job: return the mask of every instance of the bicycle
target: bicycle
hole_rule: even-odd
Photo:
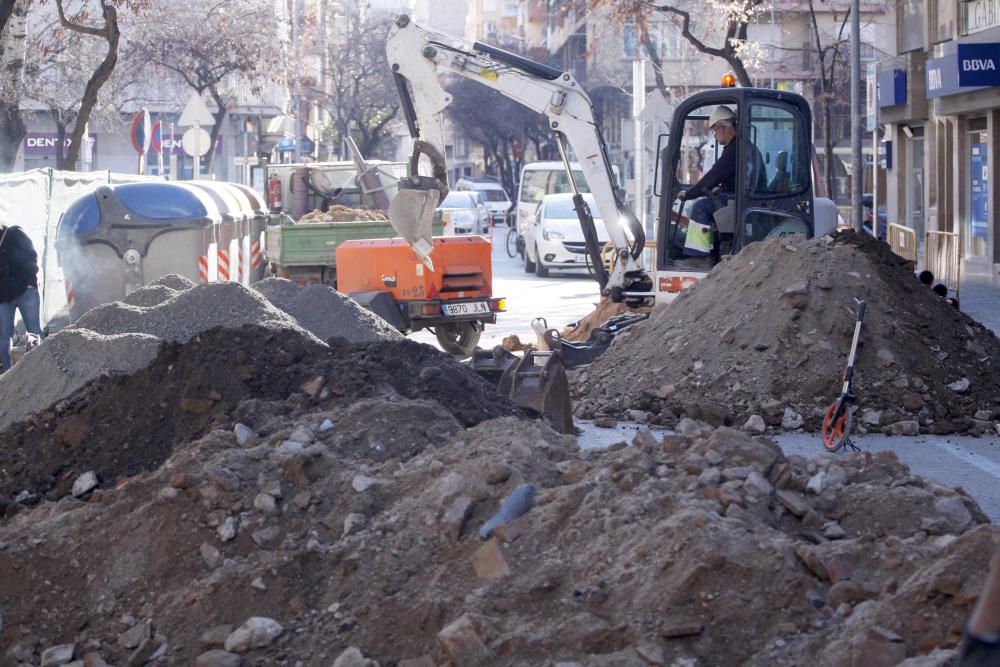
[[[511,225],[508,230],[506,238],[506,251],[509,257],[513,258],[517,257],[523,246],[518,234],[516,225]]]

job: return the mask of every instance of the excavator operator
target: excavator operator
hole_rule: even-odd
[[[710,115],[709,126],[717,142],[725,146],[720,157],[706,174],[688,190],[678,192],[677,199],[683,200],[701,197],[692,207],[690,216],[693,221],[705,226],[712,226],[715,211],[725,206],[728,197],[735,193],[738,145],[735,139],[738,134],[736,115],[729,107],[720,105]],[[704,197],[717,187],[719,191],[718,196]]]

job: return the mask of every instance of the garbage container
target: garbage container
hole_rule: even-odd
[[[217,279],[216,248],[222,211],[205,192],[182,183],[155,182],[103,186],[75,201],[63,214],[58,225],[55,244],[59,263],[64,272],[70,320],[74,321],[93,306],[122,299],[135,290],[165,275],[179,274],[195,282],[209,282]]]

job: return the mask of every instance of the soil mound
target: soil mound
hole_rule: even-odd
[[[28,508],[0,526],[0,640],[9,661],[38,664],[43,652],[94,653],[113,664],[198,664],[377,664],[538,665],[566,662],[583,666],[656,665],[892,664],[931,653],[946,665],[1000,541],[1000,535],[966,495],[911,476],[891,453],[823,458],[817,462],[785,457],[773,443],[731,429],[705,429],[687,419],[662,442],[643,432],[632,445],[587,453],[540,424],[506,417],[463,429],[424,398],[391,397],[400,420],[412,427],[406,411],[433,416],[442,429],[407,433],[407,449],[379,458],[339,437],[356,431],[370,415],[359,407],[313,403],[297,394],[284,400],[245,399],[231,415],[242,423],[175,446],[163,465],[109,487]],[[535,487],[533,508],[483,541],[478,531],[510,494],[526,483]],[[455,364],[435,352],[440,368]]]
[[[16,421],[45,409],[67,396],[91,380],[108,373],[131,372],[146,365],[155,355],[159,340],[185,341],[202,331],[215,327],[238,328],[248,323],[283,330],[296,330],[312,338],[293,318],[273,306],[258,293],[235,283],[210,283],[176,292],[167,299],[146,307],[115,302],[95,307],[73,324],[50,337],[0,377],[0,431]],[[156,301],[171,284],[183,286],[183,278],[166,276],[161,284],[152,284],[129,295],[139,301]]]
[[[132,374],[101,377],[70,398],[6,430],[0,442],[0,496],[10,513],[43,497],[53,500],[69,494],[80,475],[93,471],[101,487],[113,486],[119,479],[158,468],[180,442],[191,440],[226,420],[240,402],[250,399],[273,401],[296,395],[316,409],[345,410],[348,422],[359,426],[348,431],[339,428],[331,440],[372,459],[403,458],[414,445],[407,440],[429,433],[448,435],[486,419],[522,413],[472,371],[432,347],[408,341],[354,344],[341,340],[325,346],[304,332],[249,326],[236,331],[217,327],[196,336],[187,343],[165,342],[152,362]],[[411,402],[403,413],[383,404],[399,396]],[[262,426],[260,418],[247,414],[248,425]]]
[[[855,296],[868,302],[855,369],[854,388],[861,410],[854,418],[855,430],[873,429],[902,434],[994,431],[1000,412],[1000,343],[992,332],[956,309],[917,281],[910,266],[870,236],[845,232],[832,239],[794,240],[776,239],[750,245],[737,256],[721,264],[671,304],[617,337],[613,346],[573,380],[578,416],[622,416],[669,425],[686,416],[739,427],[820,430],[825,410],[838,397],[856,320]]]
[[[383,340],[401,340],[403,335],[382,318],[361,306],[354,300],[338,292],[328,285],[316,284],[303,287],[293,281],[281,278],[268,278],[255,284],[251,287],[264,295],[274,306],[295,318],[299,324],[323,340],[339,337],[355,342]]]

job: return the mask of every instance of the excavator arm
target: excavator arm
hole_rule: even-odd
[[[652,298],[652,283],[639,263],[646,240],[642,225],[621,198],[590,99],[571,74],[479,42],[470,42],[422,27],[403,14],[396,19],[387,39],[387,52],[411,136],[416,140],[411,165],[423,154],[437,153],[438,161],[432,160],[436,179],[444,179],[440,156],[444,155],[443,112],[452,99],[437,80],[439,71],[449,72],[480,83],[533,110],[546,115],[565,164],[590,257],[603,293],[616,301],[640,302]],[[610,273],[605,270],[592,215],[574,183],[566,148],[567,142],[575,153],[615,250]],[[435,192],[448,192],[446,183],[434,184],[412,172],[413,184],[407,205],[421,208],[413,197],[413,192],[423,190],[432,199],[438,196]]]

